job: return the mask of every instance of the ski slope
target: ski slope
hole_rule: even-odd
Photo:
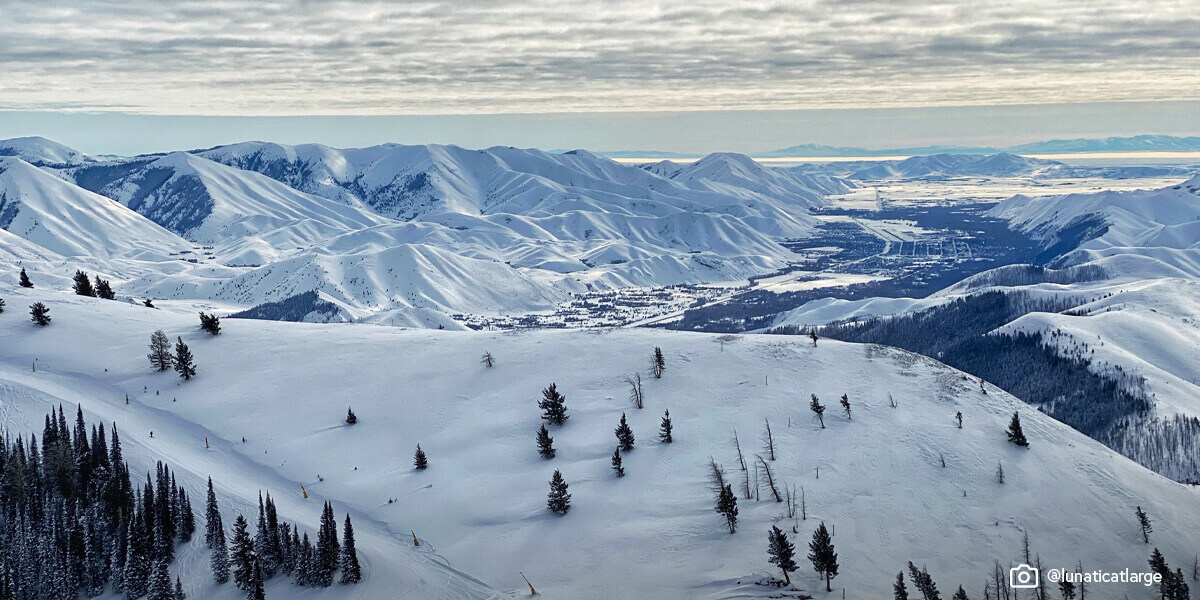
[[[842,571],[828,596],[801,555],[796,587],[819,597],[887,597],[894,574],[910,560],[927,567],[946,596],[961,584],[977,596],[994,561],[1016,564],[1025,532],[1045,566],[1142,569],[1150,549],[1139,537],[1132,509],[1139,504],[1156,520],[1152,541],[1175,567],[1189,564],[1200,513],[1195,490],[1155,475],[992,387],[982,394],[977,383],[934,361],[894,350],[822,340],[816,349],[803,338],[747,335],[733,338],[651,330],[496,333],[409,330],[353,324],[308,324],[225,319],[220,337],[200,333],[193,305],[163,301],[157,310],[39,290],[19,290],[6,283],[0,289],[11,309],[0,315],[0,377],[6,426],[37,426],[49,402],[82,403],[86,413],[117,422],[139,462],[165,456],[196,487],[210,473],[222,487],[223,506],[249,509],[259,489],[270,490],[284,516],[313,529],[322,499],[353,513],[369,579],[357,588],[298,593],[280,580],[267,589],[271,597],[503,597],[520,593],[522,570],[546,598],[766,598],[779,590],[754,584],[777,573],[766,561],[766,532],[772,524],[799,528],[798,554],[819,521],[832,526]],[[808,520],[790,519],[763,487],[760,501],[741,499],[738,533],[724,531],[705,478],[709,456],[723,465],[736,490],[743,480],[731,438],[736,428],[748,460],[761,451],[764,418],[771,422],[779,452],[771,467],[778,482],[804,488]],[[157,327],[188,342],[200,368],[196,379],[183,384],[173,373],[151,373],[145,355],[148,336]],[[540,390],[553,381],[566,396],[571,418],[563,428],[550,428],[559,455],[549,462],[539,457],[534,443]],[[208,583],[203,550],[184,553],[183,574],[192,597],[233,598],[230,586],[217,592]],[[617,480],[608,466],[620,413],[627,413],[638,443],[625,457],[626,478]],[[545,510],[546,483],[553,469],[562,469],[574,499],[569,515],[554,518]],[[1005,442],[1004,430],[1014,410],[1019,410],[1032,447],[1022,450]],[[623,378],[641,370],[646,384],[646,409],[631,407]],[[48,302],[54,323],[35,329],[21,308],[36,300]],[[1149,597],[1144,587],[1089,586],[1094,598]],[[668,371],[660,381],[644,374],[653,346],[663,347]],[[676,442],[659,445],[655,434],[664,408],[672,412]],[[828,406],[822,430],[806,408],[811,392]],[[413,472],[410,455],[418,442],[430,457],[429,471]],[[852,401],[853,421],[841,413],[836,400],[844,392]],[[419,551],[402,538],[411,529],[424,541]],[[342,423],[348,404],[360,417],[357,426]],[[497,357],[492,370],[478,363],[484,349]],[[996,464],[1003,463],[1007,482],[995,483]],[[954,427],[954,412],[964,413],[964,429]]]

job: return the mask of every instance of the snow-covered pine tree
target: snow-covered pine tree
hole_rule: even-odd
[[[244,516],[238,515],[235,521],[230,551],[230,561],[232,565],[234,582],[237,587],[244,591],[251,591],[254,583],[255,570],[257,566],[257,558],[254,547],[253,540],[248,531],[248,524]]]
[[[247,600],[265,600],[265,594],[264,583],[265,579],[263,571],[257,556],[254,561],[251,584],[247,594]]]
[[[211,477],[209,477],[207,484],[206,517],[206,525],[205,542],[207,547],[211,549],[215,548],[219,539],[224,540],[223,524]]]
[[[823,414],[825,410],[825,406],[821,404],[818,398],[815,394],[811,395],[810,409],[819,420],[822,429],[824,429]],[[814,344],[815,346],[815,339]]]
[[[651,370],[656,379],[661,378],[665,370],[665,360],[661,348],[656,346],[653,353]]]
[[[222,526],[215,530],[213,540],[209,546],[212,550],[212,554],[210,560],[210,566],[214,580],[218,584],[224,584],[230,579],[230,556],[227,548],[225,534]]]
[[[326,502],[324,506],[318,533],[313,565],[314,584],[321,587],[330,587],[333,582],[333,575],[339,566],[340,560],[340,547],[337,537],[336,520],[330,503]]]
[[[1020,447],[1028,447],[1029,443],[1023,433],[1018,412],[1014,412],[1007,433],[1008,441]]]
[[[215,314],[208,314],[202,311],[199,314],[199,317],[202,330],[214,336],[219,334],[221,330],[219,317]]]
[[[568,485],[562,476],[561,471],[556,469],[549,484],[550,488],[548,496],[547,506],[553,514],[561,516],[566,514],[570,508],[571,496],[568,492]]]
[[[618,445],[615,449],[611,459],[612,468],[615,472],[618,478],[622,478],[626,475],[622,465],[621,449]]]
[[[418,444],[414,454],[414,468],[417,470],[424,470],[428,468],[428,462],[426,454]]]
[[[783,573],[786,585],[790,585],[790,573],[797,570],[798,566],[794,558],[794,546],[788,539],[787,535],[775,525],[768,534],[769,543],[768,550],[770,564],[776,564]]]
[[[34,286],[28,276],[24,268],[22,268],[20,272],[19,279],[19,285],[24,288],[33,288]]]
[[[186,600],[187,596],[182,587],[181,579],[177,576],[175,581],[174,600]]]
[[[1140,531],[1143,537],[1144,543],[1149,544],[1148,535],[1153,532],[1152,524],[1151,520],[1143,510],[1137,505],[1135,513],[1138,523]]]
[[[726,484],[718,496],[715,508],[715,510],[725,518],[730,534],[735,534],[738,514],[737,499],[733,492],[730,484]]]
[[[303,536],[302,541],[297,551],[297,564],[295,572],[295,584],[302,587],[311,587],[315,586],[314,570],[315,568],[315,551],[306,531]]]
[[[93,297],[95,296],[95,292],[87,273],[80,270],[77,270],[73,278],[73,290],[75,294],[82,296]]]
[[[177,337],[177,342],[175,348],[175,355],[173,361],[175,370],[179,373],[180,377],[186,381],[188,381],[196,375],[196,368],[193,362],[193,358],[187,345],[182,341],[181,337]]]
[[[153,368],[157,371],[162,372],[172,368],[173,364],[173,359],[169,339],[163,330],[159,329],[154,332],[151,336],[149,345],[150,351],[147,356]]]
[[[668,408],[664,413],[660,427],[659,435],[661,443],[673,443],[673,427]]]
[[[952,600],[969,600],[969,598],[963,587],[960,585],[957,590],[952,597]]]
[[[902,571],[897,574],[896,580],[893,585],[893,600],[909,600],[907,589],[904,580],[903,572]]]
[[[115,293],[111,287],[109,280],[102,279],[96,274],[94,288],[96,297],[103,299],[111,300],[115,299]]]
[[[539,455],[546,459],[551,459],[555,457],[556,452],[553,446],[553,439],[549,434],[547,428],[542,423],[537,434],[537,443]]]
[[[619,449],[626,452],[630,450],[634,447],[635,439],[632,431],[627,422],[625,413],[622,413],[619,425],[614,431],[618,442]]]
[[[569,418],[565,404],[565,397],[557,391],[556,384],[552,383],[549,387],[543,390],[543,398],[539,402],[539,407],[543,412],[542,418],[549,424],[560,426],[564,424]]]
[[[809,545],[808,559],[812,562],[814,570],[823,576],[826,582],[827,592],[831,591],[830,583],[832,578],[837,577],[839,566],[837,560],[837,556],[828,531],[823,521],[815,531]]]
[[[353,408],[348,407],[348,411],[345,420],[347,424],[353,425],[357,423],[357,418],[355,414],[352,409]]]
[[[30,306],[31,321],[39,326],[47,326],[51,321],[49,308],[41,302],[36,302]]]
[[[915,588],[921,593],[924,600],[940,600],[940,594],[934,581],[926,569],[918,570],[911,561],[907,565]]]
[[[166,560],[160,559],[155,561],[150,578],[147,597],[147,600],[173,600],[174,596],[174,591]]]
[[[344,522],[343,537],[341,560],[340,564],[341,572],[340,584],[354,584],[361,581],[361,568],[356,551],[354,535],[350,515],[347,514]]]

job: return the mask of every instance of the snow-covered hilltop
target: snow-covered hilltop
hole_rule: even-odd
[[[802,568],[791,575],[797,589],[820,598],[825,592],[802,550],[819,522],[831,528],[841,570],[832,583],[852,597],[885,597],[908,560],[928,569],[945,596],[960,585],[979,596],[998,560],[1004,570],[1022,561],[1024,536],[1045,567],[1140,571],[1153,546],[1174,566],[1187,566],[1195,550],[1188,532],[1200,525],[1194,490],[1155,475],[1004,393],[923,357],[881,347],[771,336],[726,337],[663,331],[474,333],[224,319],[219,337],[200,332],[191,306],[164,301],[157,310],[3,283],[0,293],[16,308],[41,300],[50,306],[55,321],[37,329],[19,309],[0,313],[0,370],[7,428],[41,428],[41,414],[61,402],[69,411],[78,402],[89,420],[116,421],[136,472],[164,455],[196,499],[212,474],[228,524],[236,511],[253,516],[259,489],[272,495],[283,519],[313,528],[324,500],[354,517],[364,582],[323,592],[301,592],[283,577],[268,582],[267,596],[446,598],[512,597],[528,591],[517,572],[527,575],[543,596],[554,598],[702,598],[767,597],[781,590],[758,585],[780,574],[767,560],[767,530],[777,525],[793,539]],[[200,370],[191,382],[151,370],[145,355],[150,332],[160,328],[188,343]],[[191,598],[240,598],[233,585],[215,586],[207,569],[208,554],[199,535],[177,552],[184,586]],[[556,454],[552,460],[539,456],[534,438],[541,421],[536,401],[551,382],[565,395],[569,421],[549,428]],[[721,465],[739,500],[736,534],[728,534],[707,480],[709,457]],[[559,468],[572,494],[570,512],[559,518],[546,510],[547,480]],[[610,466],[616,425],[624,412],[637,440],[623,458],[625,477],[617,478]],[[1093,598],[1146,597],[1141,585],[1089,585]],[[791,518],[785,502],[776,502],[764,475],[768,466],[781,496],[786,486],[804,497]],[[646,408],[633,408],[624,376],[642,371]],[[1004,436],[1013,412],[1019,412],[1030,448],[1015,447]],[[1155,521],[1150,545],[1143,543],[1134,512],[1138,505]],[[654,347],[662,347],[666,368],[661,380],[646,373]],[[665,410],[673,420],[673,444],[661,443],[657,434]],[[807,406],[812,393],[827,405],[823,429]],[[756,499],[745,498],[744,478],[753,474],[761,454]],[[418,443],[428,456],[428,470],[412,469],[412,452]],[[766,419],[772,427],[776,459],[763,446]],[[733,436],[736,431],[749,471],[741,471]],[[837,404],[842,393],[849,398],[852,419]],[[357,416],[357,425],[344,424],[347,404]],[[495,358],[491,369],[478,360],[485,350]]]

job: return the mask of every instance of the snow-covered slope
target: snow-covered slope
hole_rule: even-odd
[[[71,170],[66,174],[82,186],[119,201],[163,226],[198,243],[213,244],[252,236],[287,231],[288,243],[304,246],[350,230],[386,223],[385,219],[368,211],[300,192],[260,174],[233,168],[185,152],[175,152],[159,158],[138,159]]]
[[[66,256],[123,256],[133,258],[164,258],[170,253],[190,248],[191,244],[139,214],[114,201],[66,182],[18,158],[0,158],[0,228],[55,253]]]
[[[759,598],[780,592],[754,584],[778,573],[766,556],[766,530],[798,528],[796,587],[819,598],[826,594],[802,556],[809,536],[819,521],[832,526],[841,572],[832,584],[854,598],[888,598],[893,577],[910,560],[929,569],[945,597],[961,583],[976,596],[997,559],[1006,567],[1020,561],[1024,533],[1046,567],[1142,570],[1151,547],[1159,547],[1173,566],[1186,566],[1196,550],[1190,534],[1200,523],[1195,491],[1151,473],[991,387],[982,395],[973,380],[926,358],[886,349],[824,341],[816,348],[799,338],[745,336],[721,342],[716,336],[651,330],[504,333],[401,331],[393,328],[227,320],[218,338],[200,333],[190,308],[143,309],[65,295],[0,287],[11,306],[46,300],[56,320],[47,329],[34,328],[22,314],[0,314],[0,377],[12,391],[2,396],[9,428],[36,428],[50,402],[81,403],[87,415],[118,422],[139,466],[164,455],[194,489],[211,473],[227,509],[250,510],[259,489],[271,492],[285,518],[312,526],[323,499],[353,513],[368,577],[356,588],[301,593],[316,598],[486,598],[488,588],[461,573],[468,573],[497,588],[496,598],[518,595],[523,571],[546,598]],[[735,428],[748,455],[759,453],[764,418],[771,421],[778,455],[770,465],[777,484],[803,489],[807,519],[789,518],[764,486],[757,501],[740,498],[738,532],[730,536],[713,507],[705,470],[710,457],[722,464],[735,490],[743,483],[731,437]],[[144,354],[147,335],[159,327],[188,341],[201,369],[196,380],[183,384],[172,374],[150,373]],[[552,431],[557,457],[540,459],[534,442],[540,389],[554,381],[566,396],[571,420]],[[205,571],[200,540],[182,555],[185,586],[192,597],[233,599],[232,585],[214,588]],[[662,346],[668,368],[662,380],[646,378],[646,409],[630,407],[622,377],[645,368],[653,346]],[[623,458],[627,476],[618,480],[609,467],[615,424],[626,412],[638,442]],[[547,479],[561,468],[573,497],[569,514],[554,518],[545,509]],[[1089,598],[1145,598],[1154,592],[1138,585],[1089,584]],[[1019,411],[1032,447],[1023,450],[1005,442],[1004,429],[1013,411]],[[1141,543],[1133,507],[1140,506],[1156,521],[1150,545]],[[822,430],[806,408],[808,393],[817,393],[830,407]],[[655,435],[664,409],[673,417],[675,443],[660,445]],[[431,458],[429,471],[412,471],[410,455],[418,442]],[[302,594],[279,580],[267,590],[271,598]],[[853,421],[838,413],[835,399],[844,392],[851,398]],[[349,403],[360,419],[353,427],[341,423]],[[494,369],[478,363],[484,349],[497,357]],[[423,542],[417,549],[402,540],[411,528]],[[1003,486],[994,477],[999,463],[1007,474]],[[962,430],[953,424],[956,410],[965,415]]]
[[[0,156],[14,156],[37,166],[58,167],[74,166],[95,161],[96,159],[74,149],[48,139],[40,137],[23,137],[0,140]]]

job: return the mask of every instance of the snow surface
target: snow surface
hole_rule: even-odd
[[[772,524],[799,527],[798,555],[821,520],[832,526],[842,573],[833,583],[855,598],[887,598],[894,575],[910,560],[927,567],[945,594],[962,584],[977,595],[994,560],[1015,564],[1025,531],[1045,566],[1142,570],[1151,547],[1140,541],[1132,508],[1140,504],[1156,521],[1152,541],[1173,565],[1185,566],[1195,550],[1191,533],[1200,523],[1195,490],[1155,475],[992,387],[983,395],[975,381],[929,359],[890,349],[822,340],[816,348],[800,337],[728,336],[650,330],[496,333],[419,331],[351,324],[314,324],[226,320],[220,337],[201,333],[192,306],[166,301],[156,310],[2,283],[0,292],[12,308],[47,301],[55,322],[36,329],[19,308],[0,313],[0,416],[9,430],[36,428],[51,403],[81,404],[88,416],[116,422],[137,469],[165,457],[192,491],[211,473],[227,513],[250,510],[260,489],[271,492],[284,518],[314,529],[323,499],[353,513],[367,579],[355,588],[299,592],[281,580],[269,585],[268,597],[457,598],[511,597],[522,591],[521,570],[546,598],[766,598],[778,591],[753,584],[777,573],[766,561],[766,532]],[[763,419],[770,419],[779,451],[771,467],[778,481],[804,488],[808,520],[789,520],[764,488],[761,502],[742,499],[738,533],[725,533],[705,479],[709,456],[721,463],[736,490],[742,480],[731,438],[735,428],[748,458],[762,451]],[[147,337],[157,327],[188,341],[200,367],[197,379],[183,384],[173,373],[151,373],[145,357]],[[571,420],[551,431],[559,455],[547,462],[535,452],[539,391],[553,381],[566,396]],[[180,572],[191,597],[236,598],[231,584],[217,590],[208,582],[207,555],[197,541],[181,554]],[[645,370],[653,346],[663,347],[668,369],[660,381],[645,376],[647,407],[638,411],[626,399],[625,375]],[[628,476],[617,480],[608,466],[620,413],[628,414],[638,445],[624,457]],[[546,480],[561,468],[573,494],[572,512],[558,519],[545,511]],[[1149,597],[1152,592],[1139,586],[1090,585],[1095,598]],[[1013,411],[1020,411],[1030,449],[1008,445],[1003,432]],[[676,442],[659,445],[655,434],[663,409],[672,410]],[[801,555],[796,587],[827,597]],[[823,430],[806,407],[811,392],[829,405]],[[430,454],[430,470],[413,472],[410,455],[418,442]],[[840,414],[835,399],[847,392],[855,419]],[[496,367],[486,370],[478,361],[484,349],[496,355]],[[360,416],[357,426],[343,424],[346,404]],[[996,463],[1003,463],[1007,479],[1002,487],[995,480]],[[404,539],[411,528],[424,542],[418,549]],[[954,412],[964,412],[964,429],[954,427]]]

